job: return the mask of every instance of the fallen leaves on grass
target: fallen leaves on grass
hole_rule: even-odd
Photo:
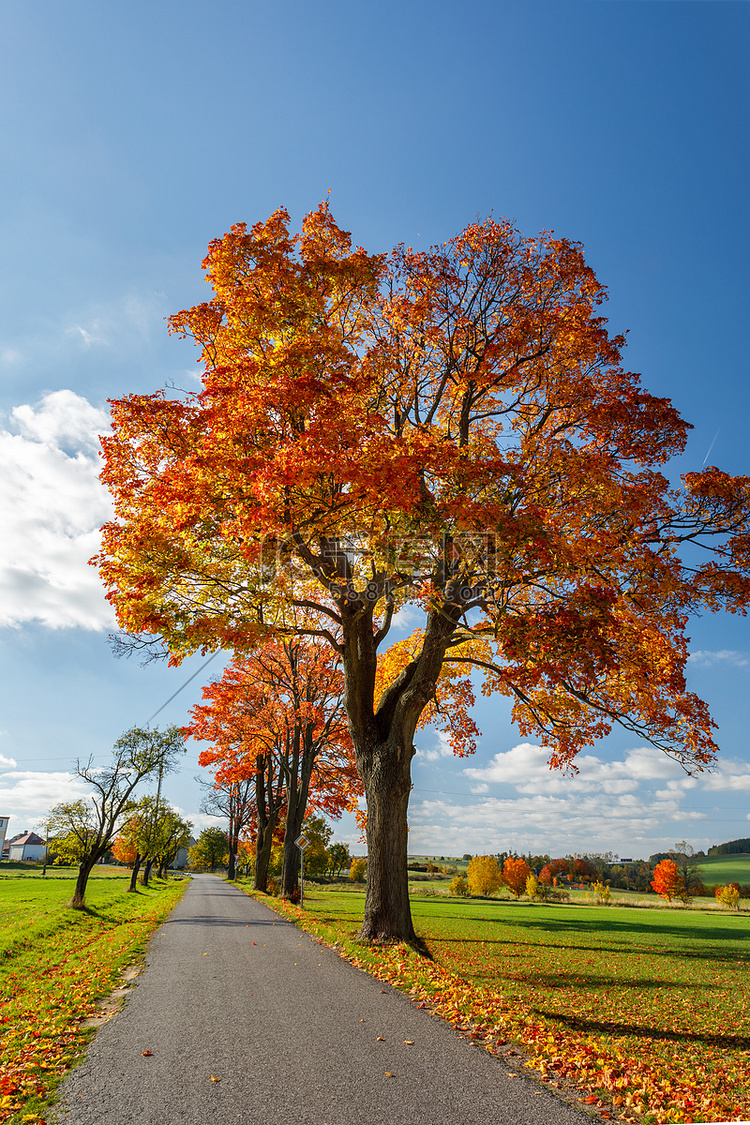
[[[175,890],[139,907],[140,915],[111,918],[61,911],[56,932],[51,928],[35,950],[16,946],[6,956],[0,980],[0,1125],[4,1124],[30,1104],[30,1109],[47,1100],[62,1076],[81,1060],[91,1033],[80,1026],[80,1021],[100,1014],[99,1002],[116,984],[120,968],[139,953],[147,937],[172,908],[183,889]],[[23,1119],[37,1120],[39,1115],[32,1113]],[[132,909],[126,895],[126,911]]]

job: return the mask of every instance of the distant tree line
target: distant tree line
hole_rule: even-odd
[[[713,856],[744,853],[750,853],[750,838],[743,838],[713,846],[708,850],[708,856]]]

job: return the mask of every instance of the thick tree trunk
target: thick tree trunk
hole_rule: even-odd
[[[132,869],[130,883],[128,889],[129,892],[136,893],[137,879],[142,861],[142,857],[137,853],[135,859]]]
[[[411,942],[416,939],[411,916],[408,888],[407,853],[408,829],[407,814],[411,783],[410,764],[414,752],[412,747],[402,748],[390,741],[357,754],[357,762],[365,787],[367,802],[367,886],[364,916],[359,936],[361,940],[378,942],[401,941]]]
[[[410,764],[414,753],[413,738],[421,713],[434,695],[446,648],[461,612],[460,607],[439,606],[429,611],[421,651],[383,692],[379,701],[374,700],[378,637],[373,631],[372,614],[362,612],[361,602],[341,604],[344,640],[342,654],[345,678],[345,704],[359,772],[363,782],[367,800],[367,834],[368,850],[367,889],[363,923],[359,937],[365,941],[417,941],[412,922],[408,892],[407,849],[408,828],[407,813],[411,783]]]
[[[229,881],[234,881],[236,877],[235,857],[237,848],[237,840],[230,831],[229,843],[228,872],[227,876]]]
[[[148,887],[154,860],[155,859],[152,858],[147,860],[146,864],[143,870],[141,882],[144,887]]]

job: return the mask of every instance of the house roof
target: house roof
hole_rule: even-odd
[[[11,846],[26,845],[44,845],[44,840],[33,832],[31,832],[9,841]]]

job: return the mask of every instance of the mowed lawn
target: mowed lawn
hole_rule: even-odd
[[[86,912],[69,909],[74,885],[72,877],[21,874],[0,879],[0,1124],[22,1122],[28,1125],[44,1121],[44,1107],[65,1073],[80,1059],[92,1031],[81,1027],[80,1020],[99,1014],[99,1001],[118,985],[121,970],[139,957],[149,936],[174,907],[187,885],[187,881],[155,882],[128,895],[129,872],[119,869],[97,869],[89,880]]]
[[[668,1122],[750,1119],[750,916],[725,912],[633,908],[453,899],[435,896],[411,900],[415,926],[436,961],[433,968],[403,950],[382,952],[383,974],[491,1047],[519,1042],[548,1082],[575,1082],[605,1114],[637,1120]],[[364,893],[356,890],[334,891],[306,889],[304,910],[327,941],[354,939],[362,914]]]

